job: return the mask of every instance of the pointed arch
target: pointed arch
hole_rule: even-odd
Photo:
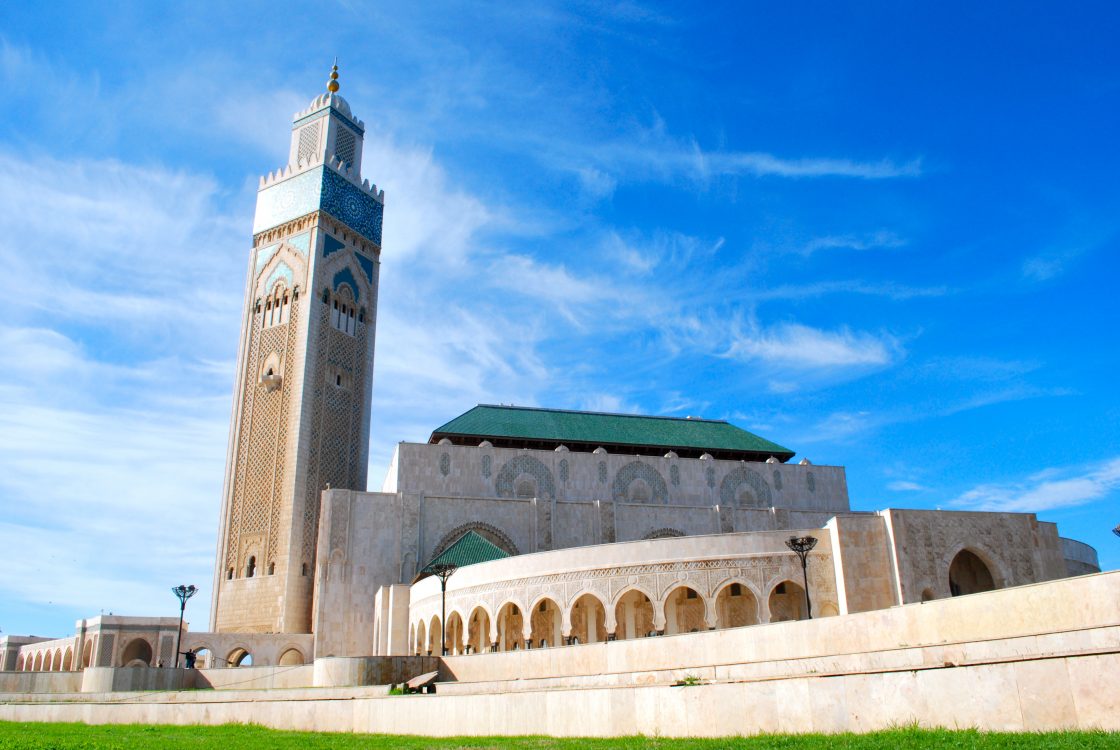
[[[771,488],[763,476],[753,469],[741,465],[728,473],[720,483],[720,502],[723,507],[750,507],[765,508],[773,505]]]
[[[716,588],[713,603],[716,616],[716,627],[723,628],[748,626],[760,623],[760,597],[752,585],[741,577],[733,577],[722,582]]]
[[[612,483],[612,497],[617,502],[636,502],[663,505],[668,503],[668,490],[663,477],[654,467],[644,461],[631,461],[618,470]],[[635,485],[641,489],[641,494],[634,493]]]
[[[551,470],[537,458],[527,455],[519,455],[506,462],[499,471],[495,479],[495,489],[499,497],[512,498],[516,496],[516,482],[522,475],[527,474],[535,480],[538,495],[551,500],[555,498],[555,483]]]

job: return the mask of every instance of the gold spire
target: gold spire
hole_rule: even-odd
[[[328,92],[335,93],[339,90],[337,58],[336,58],[330,75],[330,79],[327,84]]]

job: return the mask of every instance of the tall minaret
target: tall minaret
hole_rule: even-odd
[[[377,296],[384,194],[359,176],[365,127],[340,95],[336,64],[326,90],[294,118],[288,165],[260,180],[249,259],[212,602],[212,631],[310,633],[320,493],[326,487],[365,490],[366,482]]]

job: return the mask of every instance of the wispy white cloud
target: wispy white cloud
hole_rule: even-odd
[[[23,295],[5,295],[0,302],[9,319],[26,318],[85,324],[128,324],[119,334],[133,336],[219,329],[236,330],[240,294],[214,291],[228,288],[223,281],[242,275],[248,240],[234,240],[244,223],[228,214],[217,201],[217,186],[209,178],[161,169],[131,166],[110,160],[61,160],[39,155],[23,159],[0,151],[0,197],[7,209],[0,213],[0,261],[6,266],[13,288],[25,290]]]
[[[606,257],[615,259],[623,270],[638,275],[648,275],[658,268],[668,266],[680,271],[693,265],[694,261],[703,261],[713,257],[726,245],[723,236],[708,240],[678,232],[658,230],[649,235],[633,232],[621,232],[612,229],[606,233],[601,242],[601,251]]]
[[[928,487],[912,481],[900,480],[898,481],[893,481],[887,484],[887,489],[898,492],[921,492],[928,491]]]
[[[841,157],[815,156],[783,156],[765,151],[706,149],[693,137],[683,137],[672,134],[669,125],[656,113],[651,125],[631,127],[625,138],[580,141],[553,138],[546,140],[530,134],[515,135],[533,143],[534,151],[546,166],[571,173],[584,180],[586,174],[595,176],[589,187],[610,184],[612,191],[616,184],[627,182],[686,180],[705,184],[714,178],[734,176],[791,179],[851,179],[872,181],[921,177],[923,171],[921,158],[912,158],[900,161],[888,158],[864,160]]]
[[[816,157],[784,158],[764,152],[714,152],[705,154],[701,152],[697,155],[701,160],[700,171],[704,173],[727,174],[744,174],[793,178],[833,177],[867,179],[872,180],[919,176],[922,172],[920,159],[914,159],[904,162],[882,159],[871,161],[860,161],[843,158],[824,158]]]
[[[638,407],[630,403],[624,398],[616,394],[604,393],[587,394],[583,400],[578,404],[578,408],[582,410],[611,413],[636,413],[640,411]]]
[[[7,596],[45,606],[83,608],[89,615],[103,608],[119,613],[144,614],[168,609],[163,582],[187,580],[204,585],[209,582],[228,415],[228,372],[178,362],[164,367],[103,361],[69,338],[51,329],[2,327],[0,331],[0,493],[6,500],[0,540],[12,563],[0,571],[0,588]],[[192,606],[193,620],[205,623],[206,602]],[[146,576],[135,576],[136,560],[145,560]]]
[[[782,323],[765,328],[751,321],[739,325],[733,330],[731,343],[726,352],[726,356],[742,360],[759,360],[776,365],[807,369],[830,368],[880,368],[890,365],[905,354],[899,340],[888,334],[876,334],[852,331],[846,328],[829,331],[795,323]]]
[[[808,256],[820,250],[842,249],[860,251],[875,249],[891,249],[906,246],[906,240],[894,233],[886,230],[880,230],[872,233],[861,235],[829,235],[816,237],[808,241],[800,250],[801,254]]]
[[[932,357],[921,364],[917,369],[922,375],[939,379],[970,380],[989,382],[1001,382],[1015,379],[1041,368],[1043,363],[1032,360],[1007,360],[984,356],[950,355]]]
[[[1050,468],[1015,482],[981,484],[961,494],[949,503],[954,507],[975,510],[1006,512],[1038,512],[1087,504],[1108,497],[1120,488],[1120,456],[1093,465],[1056,468]]]
[[[940,297],[952,294],[953,290],[945,286],[913,286],[891,282],[871,282],[856,280],[838,280],[834,281],[821,281],[795,285],[783,284],[752,291],[748,293],[751,298],[761,301],[766,300],[798,300],[815,298],[835,294],[851,294],[887,298],[893,300],[903,300]]]
[[[1047,281],[1060,275],[1064,270],[1067,258],[1055,256],[1035,256],[1024,261],[1021,270],[1022,276],[1027,280],[1040,282]]]

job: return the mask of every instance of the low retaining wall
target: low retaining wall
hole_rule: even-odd
[[[163,668],[137,667],[130,668],[90,667],[81,672],[81,692],[88,693],[183,690],[195,687],[195,670]]]
[[[198,689],[231,690],[242,689],[275,689],[304,688],[312,686],[313,665],[306,665],[224,668],[194,670],[196,674],[194,687]]]
[[[313,686],[320,687],[387,685],[405,682],[419,675],[439,670],[439,657],[419,656],[392,656],[390,657],[326,657],[315,660]]]
[[[539,679],[576,675],[625,675],[853,654],[870,654],[872,669],[880,652],[926,646],[973,643],[1050,634],[1045,653],[1069,653],[1083,650],[1082,630],[1120,626],[1120,571],[1067,579],[844,616],[576,646],[445,657],[440,677],[462,683]],[[1040,654],[1037,643],[1025,642],[1020,653]],[[949,653],[947,659],[960,662],[965,656]]]
[[[82,683],[82,672],[0,672],[0,693],[73,693],[79,691]]]
[[[247,696],[206,691],[160,694],[144,701],[45,702],[0,705],[0,720],[105,723],[204,724],[253,723],[280,729],[434,735],[500,735],[607,736],[640,734],[670,736],[724,736],[765,732],[867,732],[915,722],[921,725],[1001,731],[1046,731],[1076,728],[1120,731],[1120,713],[1115,711],[1115,697],[1120,691],[1120,656],[1113,654],[1023,661],[1018,663],[823,677],[809,676],[765,681],[681,687],[662,686],[481,694],[392,696],[332,690],[284,691]]]

